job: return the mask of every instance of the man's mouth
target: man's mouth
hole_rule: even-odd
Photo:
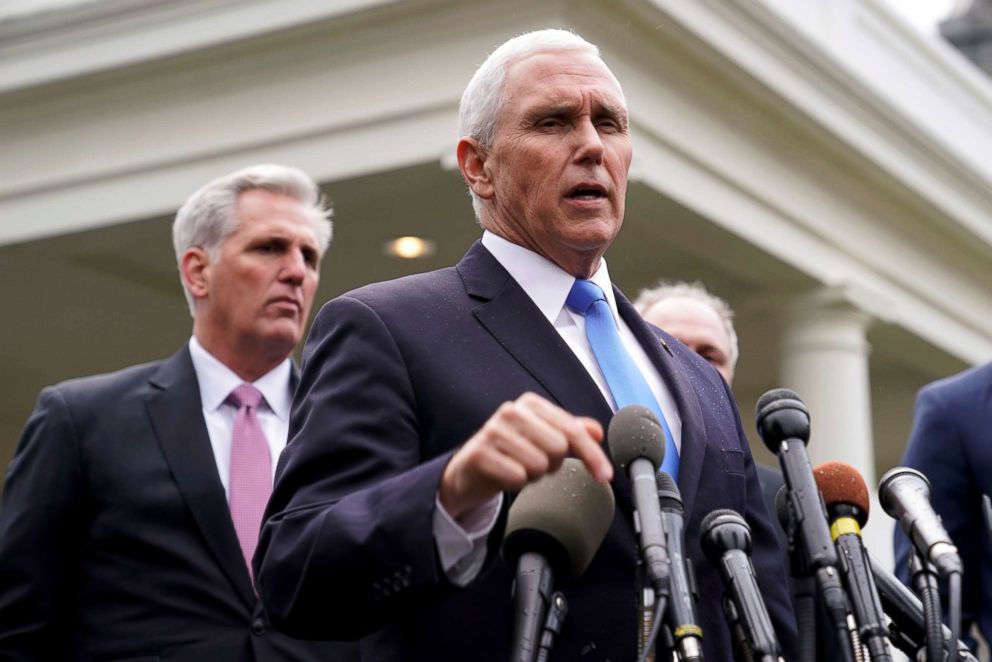
[[[581,183],[568,191],[566,198],[577,200],[594,200],[608,197],[607,196],[605,187],[595,183]]]
[[[286,297],[280,297],[274,299],[270,301],[270,303],[279,305],[284,306],[291,306],[300,311],[302,307],[300,302],[292,298]]]

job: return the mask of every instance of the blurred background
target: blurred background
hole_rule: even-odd
[[[801,393],[813,415],[813,463],[836,459],[856,465],[870,485],[901,456],[909,432],[915,392],[928,382],[992,358],[992,3],[987,0],[551,0],[198,0],[8,0],[0,6],[0,433],[0,463],[6,466],[39,390],[46,384],[169,356],[191,331],[171,247],[171,218],[186,196],[213,177],[259,161],[301,166],[319,181],[335,206],[335,238],[323,265],[318,302],[368,282],[452,264],[480,234],[454,160],[457,103],[464,85],[488,51],[514,34],[542,27],[569,27],[597,45],[625,88],[635,145],[625,227],[607,256],[613,277],[630,297],[661,278],[701,281],[735,308],[742,352],[734,388],[758,460],[775,463],[753,432],[753,403],[766,390],[783,385]],[[865,533],[873,553],[888,559],[891,523],[877,510]]]

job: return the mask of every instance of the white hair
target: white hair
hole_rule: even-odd
[[[522,34],[507,41],[494,50],[478,68],[466,87],[460,100],[458,129],[459,136],[474,138],[487,150],[493,144],[504,99],[504,93],[507,71],[512,64],[535,53],[553,51],[578,51],[601,59],[598,47],[571,31],[559,29],[543,29]],[[481,201],[470,188],[470,192],[476,217],[481,223]]]
[[[655,287],[643,289],[638,295],[634,303],[635,308],[642,316],[653,306],[662,301],[672,299],[688,299],[700,302],[708,306],[717,313],[727,334],[729,342],[729,362],[732,369],[736,366],[739,355],[738,340],[734,324],[734,312],[725,300],[711,293],[699,282],[688,283],[683,281],[671,282],[660,281]]]
[[[302,203],[317,240],[319,252],[322,256],[332,239],[331,209],[315,182],[300,169],[282,165],[262,164],[250,166],[211,181],[190,196],[178,211],[173,226],[173,243],[177,261],[180,265],[183,254],[192,247],[203,248],[213,260],[218,258],[220,246],[237,228],[236,204],[241,193],[252,190],[264,190],[290,197]],[[180,278],[191,313],[194,313],[194,299],[185,282]]]

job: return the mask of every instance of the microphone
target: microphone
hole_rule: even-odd
[[[656,474],[657,491],[668,554],[671,562],[671,573],[670,577],[671,595],[667,613],[667,619],[681,662],[702,660],[702,632],[695,615],[696,588],[693,574],[684,547],[683,503],[676,483],[668,473],[660,471]]]
[[[614,515],[614,497],[610,486],[598,483],[588,472],[580,460],[566,457],[559,469],[524,487],[510,507],[502,547],[503,558],[510,567],[516,569],[513,593],[515,617],[510,662],[533,662],[539,646],[555,582],[567,582],[581,575],[588,566],[607,533]]]
[[[774,389],[762,394],[756,405],[757,430],[767,448],[778,457],[786,483],[791,519],[798,535],[802,557],[816,580],[824,603],[828,610],[838,638],[840,655],[844,661],[851,659],[851,653],[847,627],[847,598],[836,570],[838,558],[827,524],[825,508],[816,485],[806,447],[810,434],[810,421],[808,411],[797,394],[789,389]]]
[[[724,604],[733,628],[743,630],[744,643],[750,650],[744,650],[744,658],[758,660],[762,662],[774,662],[780,659],[780,648],[766,607],[763,600],[749,555],[752,543],[750,528],[744,519],[733,510],[719,509],[708,514],[701,523],[701,545],[704,553],[710,562],[718,567],[726,587],[729,599]]]
[[[871,661],[891,662],[892,658],[882,608],[861,536],[861,528],[867,523],[869,510],[869,497],[867,487],[862,477],[853,466],[839,462],[827,462],[814,469],[815,479],[824,499],[830,519],[830,529],[840,560],[840,567],[851,603],[861,642],[867,647]]]
[[[756,406],[757,431],[768,449],[778,457],[793,508],[793,518],[798,530],[807,562],[814,568],[837,565],[837,556],[826,522],[826,514],[812,473],[812,469],[806,449],[810,434],[810,421],[808,411],[797,394],[787,389],[773,389],[760,396]]]
[[[670,565],[662,523],[657,488],[656,472],[661,464],[665,452],[664,433],[659,421],[651,410],[641,405],[627,405],[616,413],[609,424],[607,437],[609,449],[613,459],[628,473],[631,483],[635,510],[634,521],[648,578],[655,591],[661,595],[667,595]]]
[[[884,473],[879,484],[879,494],[881,505],[887,514],[898,521],[903,531],[923,557],[931,562],[942,576],[963,572],[963,567],[958,551],[930,503],[930,483],[920,471],[904,467],[896,467]]]

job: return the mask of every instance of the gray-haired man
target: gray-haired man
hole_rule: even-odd
[[[249,566],[278,455],[286,443],[290,402],[298,377],[289,357],[302,336],[319,278],[320,260],[330,240],[331,225],[316,184],[298,169],[261,164],[214,180],[195,193],[179,210],[174,226],[174,244],[181,280],[194,321],[191,340],[171,358],[107,374],[64,382],[43,390],[8,470],[0,519],[0,658],[22,660],[109,659],[212,661],[345,660],[353,658],[353,645],[295,641],[271,629],[255,593]]]

